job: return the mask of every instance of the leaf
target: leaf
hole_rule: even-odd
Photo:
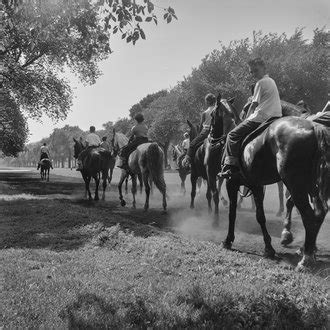
[[[154,17],[154,22],[157,26],[158,23],[157,19],[158,18]]]
[[[121,36],[122,39],[126,38],[126,33],[122,34],[122,38]]]
[[[146,17],[145,21],[148,22],[152,21],[152,17],[148,16],[150,17]]]
[[[139,22],[142,22],[143,21],[141,17],[142,16],[135,16],[135,20]]]
[[[130,36],[128,36],[126,40],[128,44],[130,41],[131,43],[132,38],[131,34]]]
[[[141,29],[140,28],[140,32],[141,38],[145,40],[146,38],[144,31]]]
[[[172,19],[172,17],[170,14],[167,18],[167,23],[170,23]]]
[[[148,12],[150,13],[154,10],[154,6],[152,2],[149,1],[147,6],[148,8]]]

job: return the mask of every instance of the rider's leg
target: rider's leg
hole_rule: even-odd
[[[210,130],[203,130],[196,138],[191,141],[184,160],[184,165],[187,166],[191,164],[191,159],[193,158],[198,146],[208,137],[209,131]]]
[[[238,171],[239,167],[239,156],[241,145],[242,140],[250,133],[256,129],[260,124],[259,122],[250,121],[249,120],[244,121],[228,133],[226,143],[225,149],[224,168],[222,169],[221,176],[224,177],[230,177],[233,173]]]

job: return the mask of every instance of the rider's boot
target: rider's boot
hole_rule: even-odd
[[[219,174],[220,177],[223,178],[228,179],[239,174],[239,167],[235,165],[229,164],[227,164],[223,166],[222,170]]]

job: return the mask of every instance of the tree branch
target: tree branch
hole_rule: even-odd
[[[45,53],[44,52],[40,52],[40,54],[34,57],[29,60],[28,60],[20,67],[23,68],[24,68],[32,64],[37,60],[42,57]]]

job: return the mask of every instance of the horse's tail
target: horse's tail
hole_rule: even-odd
[[[323,204],[324,209],[327,213],[328,208],[327,201],[330,196],[330,143],[330,130],[326,127],[317,123],[313,123],[315,135],[317,140],[318,147],[318,151],[317,156],[314,163],[316,171],[316,184],[318,189],[319,197]]]
[[[156,186],[161,192],[165,194],[166,192],[166,184],[164,178],[164,154],[162,150],[160,148],[157,143],[151,143],[148,148],[147,151],[147,163],[152,179]]]

